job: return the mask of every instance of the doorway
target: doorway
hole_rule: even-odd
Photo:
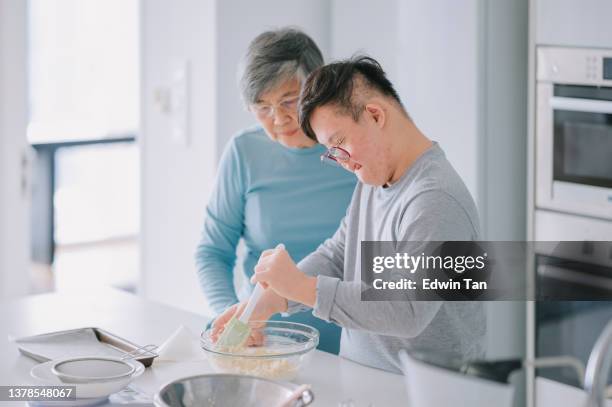
[[[31,254],[32,258],[31,291],[35,293],[57,290],[80,290],[108,286],[135,291],[138,278],[138,247],[140,207],[138,132],[139,126],[139,0],[28,0],[29,110],[27,140],[34,151],[32,189],[31,224]]]

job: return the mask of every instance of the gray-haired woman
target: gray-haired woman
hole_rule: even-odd
[[[283,243],[296,262],[315,250],[325,239],[331,237],[338,227],[349,203],[356,181],[353,175],[341,169],[321,164],[320,157],[327,150],[303,134],[298,123],[297,107],[301,86],[309,73],[323,64],[322,54],[313,40],[303,32],[290,27],[262,33],[252,41],[246,54],[240,84],[243,99],[259,124],[240,133],[228,143],[221,160],[216,184],[206,210],[206,216],[200,244],[197,249],[196,260],[200,284],[213,310],[219,313],[238,302],[233,276],[236,247],[240,238],[244,239],[247,254],[242,265],[246,276],[250,277],[262,251]],[[289,319],[315,326],[321,333],[319,348],[334,353],[338,353],[340,328],[316,318],[309,311],[292,315]]]

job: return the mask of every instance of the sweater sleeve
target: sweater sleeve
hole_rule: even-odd
[[[244,231],[245,183],[245,176],[242,162],[236,143],[236,139],[232,139],[225,150],[220,161],[216,182],[206,209],[205,219],[200,241],[196,251],[195,258],[200,285],[209,304],[215,313],[219,313],[238,301],[233,281],[233,270],[236,260],[236,249],[238,242]]]
[[[361,301],[362,281],[345,281],[340,277],[319,274],[317,282],[317,291],[314,315],[324,320],[333,322],[345,328],[363,330],[378,334],[410,338],[418,336],[429,325],[440,309],[443,303],[439,301],[416,301],[408,299],[401,301]],[[428,241],[473,240],[474,228],[462,207],[452,197],[440,192],[426,192],[413,201],[414,218],[402,220],[397,228],[404,244],[402,251],[418,253],[422,249],[422,245]],[[309,267],[316,269],[326,268],[326,262],[322,258],[319,264],[310,264]]]
[[[301,271],[310,276],[326,275],[339,279],[343,276],[344,251],[346,228],[346,217],[343,218],[339,227],[331,238],[328,239],[318,247],[316,251],[306,256],[303,260],[299,262],[298,267]],[[309,309],[307,306],[293,301],[288,301],[288,309],[287,313],[291,314]]]

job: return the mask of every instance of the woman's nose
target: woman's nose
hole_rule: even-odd
[[[275,109],[273,115],[273,121],[274,125],[278,126],[286,124],[291,118],[285,112],[281,110]]]

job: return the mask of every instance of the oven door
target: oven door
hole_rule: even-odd
[[[536,304],[536,357],[547,357],[564,355],[576,357],[586,365],[594,344],[606,325],[612,318],[612,267],[590,264],[542,255],[537,255],[536,260],[538,298],[568,299],[559,301],[551,300],[539,300]],[[537,375],[576,386],[581,384],[574,370],[567,368],[538,369]],[[612,374],[608,382],[612,383]]]
[[[605,87],[550,84],[538,84],[538,102],[536,146],[536,175],[537,179],[536,200],[539,207],[608,219],[612,219],[612,88]]]

